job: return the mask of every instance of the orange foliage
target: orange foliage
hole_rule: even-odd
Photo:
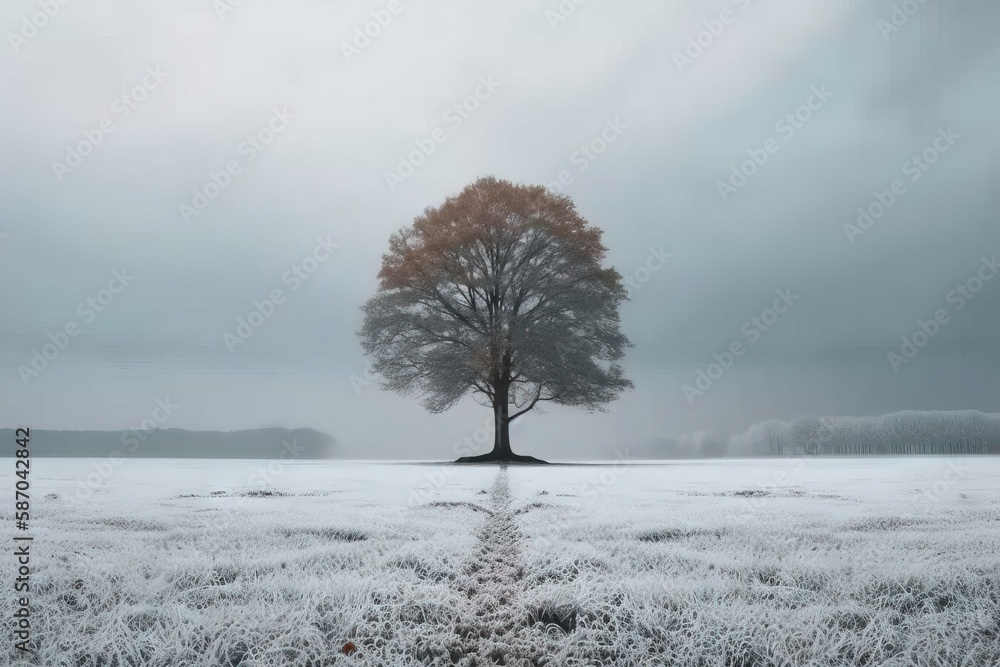
[[[405,288],[436,282],[444,272],[455,280],[455,267],[444,268],[441,258],[450,253],[454,255],[479,243],[484,247],[493,247],[501,240],[520,238],[535,225],[542,225],[552,237],[566,243],[577,260],[583,263],[600,263],[607,251],[601,242],[602,230],[589,225],[578,213],[570,198],[552,193],[542,186],[524,186],[487,176],[468,186],[459,195],[450,197],[439,207],[426,209],[423,215],[416,218],[412,226],[399,231],[390,238],[390,251],[383,255],[383,264],[379,276],[381,289]]]

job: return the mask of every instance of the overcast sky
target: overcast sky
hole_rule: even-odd
[[[870,415],[905,409],[996,411],[1000,385],[1000,279],[979,283],[1000,247],[997,104],[1000,100],[999,4],[991,0],[924,3],[911,18],[884,2],[771,0],[585,2],[514,0],[502,3],[375,1],[256,2],[75,0],[46,18],[32,0],[3,2],[0,188],[0,427],[128,429],[150,416],[164,397],[176,404],[169,427],[224,430],[278,425],[324,429],[356,452],[424,458],[450,456],[454,441],[480,427],[490,414],[472,401],[443,415],[427,415],[415,401],[358,384],[366,365],[355,333],[390,234],[483,175],[536,185],[559,181],[585,218],[604,230],[609,263],[640,283],[622,312],[622,328],[635,344],[624,362],[636,388],[599,415],[552,407],[512,428],[514,450],[548,456],[604,453],[660,435],[707,430],[726,436],[765,419],[813,415]],[[283,298],[249,338],[234,345],[238,322],[278,289]],[[419,144],[435,148],[407,178],[386,178]],[[903,344],[938,314],[939,324],[909,359]],[[722,374],[709,366],[736,343],[744,350]],[[879,212],[878,196],[890,203],[881,217],[856,228],[860,207]],[[698,396],[699,370],[717,376]]]

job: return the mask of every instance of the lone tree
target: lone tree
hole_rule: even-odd
[[[541,462],[535,458],[512,453],[508,425],[543,401],[600,411],[632,385],[617,362],[632,343],[619,331],[619,304],[628,299],[619,272],[600,266],[607,250],[601,243],[602,232],[582,219],[569,197],[554,194],[540,186],[523,186],[490,177],[475,182],[437,208],[428,208],[412,224],[391,236],[389,252],[383,255],[378,293],[363,305],[364,321],[358,334],[375,371],[384,378],[380,385],[404,395],[417,394],[428,411],[439,414],[470,393],[482,404],[492,407],[496,424],[493,451],[479,456],[459,458],[459,462]]]

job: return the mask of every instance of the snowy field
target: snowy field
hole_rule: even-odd
[[[1000,458],[903,458],[742,460],[499,468],[302,461],[280,465],[254,461],[128,460],[105,479],[96,460],[39,458],[32,461],[32,628],[40,653],[29,661],[13,649],[11,613],[4,614],[7,633],[0,664],[60,666],[121,665],[303,665],[679,665],[728,667],[888,665],[1000,666]],[[13,598],[14,557],[0,567],[0,588]],[[7,458],[2,484],[14,487],[13,461]],[[11,502],[1,509],[8,526],[13,522]],[[352,654],[341,651],[348,640],[358,647]]]

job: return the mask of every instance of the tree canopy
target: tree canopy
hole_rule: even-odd
[[[618,308],[627,298],[620,272],[601,266],[607,250],[601,243],[602,232],[581,217],[570,199],[539,186],[516,185],[493,177],[480,179],[436,208],[429,208],[409,226],[392,235],[382,263],[378,293],[363,305],[364,321],[358,335],[375,371],[385,378],[382,387],[407,395],[417,395],[430,412],[444,412],[470,393],[494,408],[497,428],[493,458],[511,458],[507,425],[543,401],[598,410],[632,386],[618,363],[631,343],[620,331]]]

